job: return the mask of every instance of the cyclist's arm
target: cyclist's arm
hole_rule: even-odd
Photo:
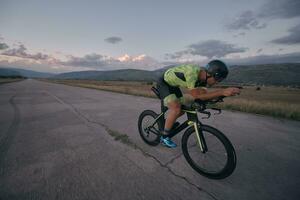
[[[208,100],[216,98],[220,96],[223,96],[223,90],[214,90],[216,91],[207,92],[207,90],[196,88],[194,89],[192,89],[188,90],[189,94],[193,96],[196,99],[204,100]]]
[[[241,93],[239,88],[229,88],[218,90],[213,91],[209,92],[204,92],[196,88],[194,89],[192,89],[188,90],[191,95],[196,99],[205,100],[209,100],[214,99],[221,96],[233,96]]]

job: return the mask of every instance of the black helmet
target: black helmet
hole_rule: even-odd
[[[226,64],[223,62],[219,60],[211,60],[207,65],[207,72],[210,76],[215,78],[215,80],[219,82],[226,78],[228,74],[228,70]]]

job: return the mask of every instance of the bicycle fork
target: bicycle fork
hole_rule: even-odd
[[[206,142],[204,138],[203,133],[200,126],[202,126],[196,122],[192,121],[191,122],[190,120],[189,125],[192,125],[194,127],[196,135],[197,143],[202,153],[206,153],[208,149],[207,148]]]

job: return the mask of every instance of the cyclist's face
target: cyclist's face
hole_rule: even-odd
[[[214,77],[211,77],[207,79],[207,83],[210,87],[211,86],[217,83],[217,82]]]

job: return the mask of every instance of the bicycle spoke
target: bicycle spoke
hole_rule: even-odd
[[[142,133],[144,138],[148,138],[146,140],[150,142],[157,140],[157,137],[160,133],[157,122],[155,122],[155,118],[151,115],[148,115],[144,117],[142,123]]]
[[[158,132],[155,128],[154,130],[156,131],[154,131],[150,129],[149,128],[149,132],[150,132],[156,135],[159,135],[159,130]]]

